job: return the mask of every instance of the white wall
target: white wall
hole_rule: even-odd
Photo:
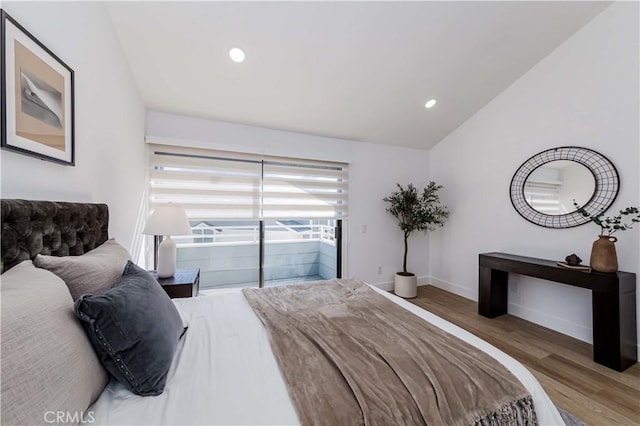
[[[639,204],[639,81],[638,2],[613,4],[430,151],[430,177],[447,187],[445,198],[452,211],[451,218],[442,231],[431,238],[430,272],[435,284],[477,301],[478,271],[478,253],[496,251],[559,260],[574,252],[588,263],[592,241],[596,239],[600,229],[593,224],[562,230],[547,229],[531,224],[519,216],[510,203],[509,186],[512,175],[524,160],[541,151],[557,146],[574,145],[590,148],[602,153],[614,163],[621,177],[620,193],[609,214],[627,206]],[[591,291],[521,276],[513,276],[510,281],[509,312],[591,343]],[[640,225],[633,230],[618,234],[617,250],[620,270],[640,273]]]
[[[106,10],[102,3],[82,2],[10,2],[3,2],[3,8],[15,19],[75,71],[75,123],[76,167],[71,167],[55,164],[4,150],[0,152],[2,198],[15,198],[107,203],[110,208],[110,234],[126,247],[133,248],[138,211],[145,186],[144,107]]]
[[[350,162],[349,207],[349,220],[347,224],[346,268],[342,271],[344,276],[357,277],[371,283],[383,284],[392,282],[394,273],[401,268],[402,256],[402,235],[392,216],[385,212],[385,204],[381,199],[395,189],[395,183],[423,185],[427,184],[429,155],[426,151],[336,139],[203,119],[193,118],[150,111],[147,115],[147,142],[164,143],[299,158],[311,158],[346,162]],[[410,237],[409,260],[409,269],[425,280],[428,273],[428,236],[420,233]],[[377,266],[382,266],[382,274],[377,274]],[[361,233],[364,225],[367,233]]]

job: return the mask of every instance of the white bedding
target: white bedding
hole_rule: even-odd
[[[195,298],[174,300],[189,329],[178,348],[168,378],[164,393],[158,396],[144,397],[136,396],[119,384],[112,381],[89,410],[93,412],[94,424],[127,425],[179,425],[202,424],[239,425],[271,425],[298,424],[298,419],[270,348],[267,332],[246,301],[238,288],[213,292],[209,295]],[[408,302],[374,287],[378,292],[426,320],[488,353],[507,367],[532,394],[540,425],[564,425],[558,412],[538,382],[521,364],[492,346],[462,329]]]

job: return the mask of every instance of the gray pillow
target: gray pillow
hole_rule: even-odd
[[[84,294],[94,294],[102,292],[112,287],[113,283],[121,276],[125,266],[130,259],[130,255],[127,250],[117,243],[114,239],[110,239],[98,247],[80,256],[67,256],[63,257],[42,255],[37,255],[33,261],[36,266],[51,271],[64,280],[68,287],[74,301]]]
[[[162,288],[149,273],[129,261],[121,278],[111,289],[102,294],[81,296],[75,303],[76,316],[80,319],[91,342],[102,364],[113,377],[136,394],[144,396],[161,394],[165,386],[168,372],[179,340],[186,329],[174,304]]]
[[[99,395],[107,383],[108,378],[82,328],[73,313],[73,302],[65,283],[51,272],[33,267],[32,261],[23,261],[0,276],[1,320],[1,335],[2,339],[1,364],[2,389],[1,394],[1,413],[2,425],[30,425],[50,423],[55,420],[56,412],[63,412],[73,416],[87,418],[87,408]]]

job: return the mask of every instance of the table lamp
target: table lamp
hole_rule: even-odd
[[[146,235],[166,235],[166,237],[158,247],[158,251],[157,274],[159,278],[166,278],[174,275],[176,268],[176,247],[175,242],[171,239],[171,235],[190,235],[192,232],[184,208],[176,205],[169,204],[157,206],[147,220],[143,232]]]

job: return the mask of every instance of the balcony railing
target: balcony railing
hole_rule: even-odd
[[[202,223],[192,227],[194,234],[187,237],[174,237],[178,247],[177,256],[178,267],[198,267],[201,271],[200,285],[202,289],[225,287],[257,286],[259,274],[259,225],[222,225]],[[296,224],[276,222],[265,226],[265,245],[263,267],[265,286],[321,279],[329,279],[336,277],[336,252],[335,227],[325,224]]]
[[[187,247],[213,245],[228,245],[254,243],[258,243],[260,237],[259,225],[239,225],[221,226],[202,224],[192,227],[192,236],[179,236],[173,237],[177,247]],[[277,241],[281,242],[314,241],[321,241],[335,245],[335,227],[331,225],[319,224],[300,224],[290,225],[279,223],[265,226],[265,241],[270,242]]]

